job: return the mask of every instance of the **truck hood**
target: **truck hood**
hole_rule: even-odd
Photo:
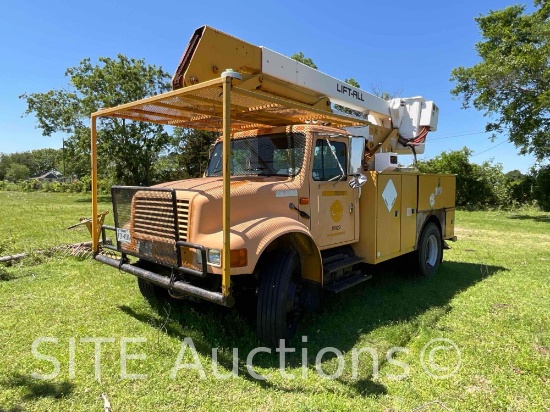
[[[299,216],[297,212],[289,207],[289,203],[298,204],[298,199],[302,186],[300,177],[268,177],[246,176],[244,177],[232,177],[230,183],[231,201],[230,222],[233,233],[238,234],[243,238],[250,236],[242,225],[248,226],[253,222],[263,221],[270,218],[285,217],[297,220]],[[162,188],[176,189],[178,199],[187,199],[190,203],[190,216],[189,235],[190,241],[199,243],[203,241],[203,236],[221,231],[222,218],[223,181],[221,177],[207,177],[166,183],[156,186]]]
[[[267,177],[257,176],[244,176],[240,177],[232,177],[230,181],[230,189],[232,197],[239,197],[266,191],[275,191],[298,189],[300,185],[297,177],[292,178],[279,176],[271,176]],[[169,182],[153,186],[159,188],[166,188],[180,190],[188,192],[191,196],[194,194],[203,194],[211,200],[217,200],[222,198],[223,188],[223,181],[222,177],[205,177]]]

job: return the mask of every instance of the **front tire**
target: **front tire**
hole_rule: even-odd
[[[139,290],[143,297],[149,301],[159,301],[167,298],[168,294],[167,290],[141,278],[137,276],[137,281]],[[141,260],[135,264],[135,266],[155,272],[158,270],[153,263]]]
[[[300,256],[297,251],[291,249],[274,252],[269,258],[259,283],[257,310],[257,335],[259,340],[276,347],[281,339],[291,339],[295,333],[303,311],[304,289],[300,280],[301,268]]]
[[[424,228],[420,237],[418,247],[416,254],[418,269],[418,274],[421,276],[431,276],[436,273],[442,260],[442,243],[441,234],[436,224],[430,221]]]
[[[159,301],[167,297],[167,291],[164,289],[158,286],[138,277],[137,279],[138,287],[143,297],[149,301],[155,301],[155,300]]]

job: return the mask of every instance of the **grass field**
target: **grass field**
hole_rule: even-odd
[[[251,318],[246,313],[205,304],[165,303],[152,306],[140,296],[135,278],[94,261],[69,257],[32,257],[10,267],[0,266],[0,411],[104,411],[102,393],[110,400],[112,411],[247,410],[277,411],[364,410],[387,411],[550,411],[550,214],[531,212],[458,212],[457,221],[458,242],[445,252],[444,262],[433,278],[411,280],[402,275],[398,262],[373,268],[374,279],[355,288],[325,300],[323,313],[307,315],[290,345],[297,351],[286,355],[284,372],[294,378],[280,376],[278,353],[258,353],[253,360],[255,373],[270,376],[266,381],[254,379],[247,369],[247,355],[258,346]],[[89,240],[85,228],[67,232],[66,227],[89,215],[89,198],[82,195],[0,192],[0,255],[46,248],[59,244]],[[213,372],[212,348],[217,348],[218,372],[226,375],[233,367],[232,348],[239,348],[234,377],[221,381]],[[438,337],[451,340],[459,350],[434,350],[434,345],[450,347],[446,342],[427,344]],[[197,369],[174,367],[199,361],[204,369],[204,379]],[[32,374],[55,375],[57,361],[60,370],[56,377],[48,380],[35,379]],[[323,378],[314,364],[319,356],[323,374],[339,375],[334,379]],[[181,344],[184,339],[196,347],[197,358]],[[51,338],[38,345],[33,356],[32,346],[40,337]],[[109,209],[108,199],[102,199],[100,210]],[[99,338],[111,339],[99,345],[90,340]],[[100,359],[96,359],[95,346],[100,346]],[[360,361],[354,372],[354,355]],[[378,373],[373,373],[373,365],[379,365]],[[327,346],[336,349],[322,353]],[[124,360],[124,345],[129,355]]]

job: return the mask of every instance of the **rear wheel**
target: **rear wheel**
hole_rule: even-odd
[[[429,222],[423,230],[419,240],[418,249],[416,253],[418,268],[418,274],[421,276],[430,276],[435,274],[442,260],[442,244],[441,235],[439,229],[435,223]]]
[[[277,346],[280,339],[291,339],[295,333],[304,308],[304,289],[300,279],[301,265],[299,253],[292,249],[275,252],[270,256],[265,269],[261,277],[258,292],[257,315],[257,337],[264,342],[273,346]]]

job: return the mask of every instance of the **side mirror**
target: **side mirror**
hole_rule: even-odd
[[[358,188],[364,185],[367,181],[367,176],[363,174],[360,173],[358,174],[353,175],[353,177],[349,182],[349,186],[353,189]]]
[[[349,138],[348,168],[347,174],[352,176],[363,173],[363,162],[365,151],[365,141],[364,137],[359,137],[353,136]]]
[[[363,186],[367,180],[367,176],[363,174],[363,162],[365,151],[365,138],[360,136],[353,136],[349,138],[348,169],[348,176],[354,177],[349,182],[349,186],[354,189]]]

